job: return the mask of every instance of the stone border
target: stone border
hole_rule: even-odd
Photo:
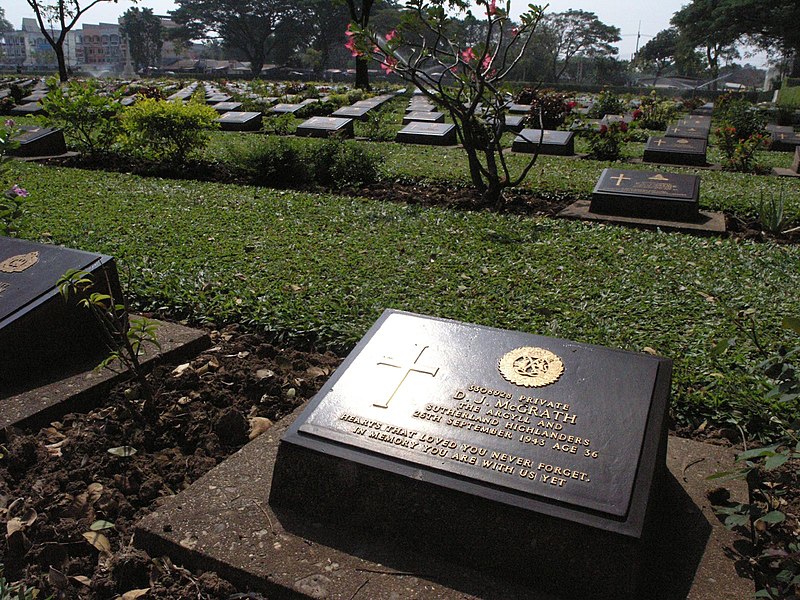
[[[300,409],[252,442],[138,523],[133,544],[154,556],[169,555],[174,562],[191,569],[213,570],[239,587],[265,592],[271,597],[405,599],[455,599],[556,600],[530,588],[455,564],[446,558],[433,559],[420,552],[399,549],[386,540],[369,540],[352,531],[346,532],[274,512],[267,502],[279,440]],[[725,550],[742,538],[725,528],[715,516],[705,495],[720,483],[706,480],[710,474],[731,468],[734,454],[728,449],[670,437],[667,454],[669,472],[662,505],[663,519],[653,537],[662,544],[651,554],[645,578],[646,597],[664,600],[740,600],[753,595],[753,582],[739,577]],[[727,481],[733,499],[744,502],[746,488],[743,481]],[[453,554],[470,550],[454,547]],[[509,543],[513,543],[513,532],[509,532]]]
[[[595,213],[590,212],[591,200],[578,200],[561,211],[557,216],[562,218],[610,223],[615,224],[633,226],[650,229],[657,229],[709,235],[722,234],[726,233],[726,224],[724,212],[699,211],[700,214],[708,219],[705,223],[697,223],[628,217]]]
[[[122,380],[124,374],[113,372],[109,369],[95,370],[91,364],[86,371],[75,373],[24,392],[0,400],[0,430],[6,427],[47,423],[69,412],[91,408],[103,396],[108,394],[113,386]],[[211,340],[206,332],[173,323],[153,320],[158,327],[156,334],[162,348],[156,353],[147,353],[142,363],[147,370],[159,362],[182,360],[192,358],[211,345]]]

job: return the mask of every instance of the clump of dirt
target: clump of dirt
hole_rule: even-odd
[[[0,559],[7,581],[22,581],[55,598],[112,598],[130,591],[150,588],[145,597],[170,599],[227,598],[237,590],[213,573],[192,573],[164,559],[153,559],[131,546],[134,523],[163,503],[165,498],[178,493],[270,425],[312,397],[341,361],[331,353],[302,352],[269,344],[263,338],[232,326],[211,333],[214,346],[187,364],[158,366],[150,377],[157,396],[146,411],[135,387],[121,386],[99,407],[85,414],[71,413],[46,428],[7,431],[0,464],[0,521],[7,523],[8,536],[0,539]]]

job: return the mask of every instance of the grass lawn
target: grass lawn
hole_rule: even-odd
[[[768,348],[791,338],[778,326],[783,315],[800,315],[800,247],[645,231],[553,219],[402,205],[353,197],[141,177],[123,174],[13,163],[13,174],[32,193],[22,236],[117,256],[122,281],[135,308],[205,323],[241,322],[291,340],[316,343],[343,351],[351,347],[386,307],[636,351],[654,352],[674,359],[673,415],[681,424],[699,424],[705,417],[721,422],[741,410],[746,421],[762,413],[764,389],[748,369],[757,359],[744,338],[720,359],[712,357],[712,344],[738,335],[729,310],[754,308]],[[385,177],[464,181],[466,173],[461,151],[375,143]],[[787,198],[793,208],[800,206],[797,183],[772,178],[703,171],[703,206],[716,209],[748,206],[757,190],[793,186]],[[543,174],[526,185],[588,194],[603,165],[595,162],[543,157],[536,171]],[[254,137],[217,135],[209,153],[222,155],[225,144]]]

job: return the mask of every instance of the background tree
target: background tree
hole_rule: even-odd
[[[715,81],[719,75],[720,59],[738,57],[735,44],[739,35],[731,25],[724,17],[723,4],[725,0],[694,0],[673,15],[671,22],[678,30],[684,43],[690,48],[704,48],[709,77]],[[711,85],[712,89],[716,89],[718,83],[714,81]]]
[[[25,0],[34,12],[40,30],[55,54],[58,67],[60,81],[65,83],[68,79],[68,74],[64,50],[64,45],[67,35],[73,28],[84,14],[94,6],[103,2],[110,2],[117,3],[117,0],[62,0]],[[136,0],[131,0],[134,4]]]
[[[565,12],[550,14],[545,17],[537,34],[539,38],[537,45],[546,49],[550,70],[550,78],[552,82],[558,82],[575,56],[595,57],[602,56],[614,56],[619,52],[612,44],[621,40],[619,28],[602,23],[594,13],[581,10],[569,10]]]
[[[643,46],[636,57],[637,62],[644,66],[652,65],[655,71],[653,85],[655,85],[661,73],[668,67],[674,64],[675,57],[678,51],[679,34],[675,28],[669,28],[660,32]]]
[[[760,0],[725,0],[720,7],[719,21],[734,34],[742,36],[749,42],[766,51],[774,57],[780,59],[785,68],[785,72],[793,76],[800,76],[800,3],[796,0],[771,0],[767,2]]]
[[[273,49],[280,35],[287,31],[299,11],[299,4],[286,0],[177,0],[178,9],[170,13],[181,28],[181,34],[184,39],[220,39],[225,47],[231,49],[244,59],[250,62],[251,73],[254,77],[259,75],[269,54]]]
[[[0,6],[0,34],[6,33],[14,31],[14,26],[6,19],[5,14],[5,10]]]
[[[351,22],[361,29],[367,29],[370,23],[370,16],[375,0],[345,0],[348,9],[350,14]],[[354,52],[353,55],[356,60],[356,78],[355,85],[357,88],[370,89],[368,68],[369,62],[365,56],[361,56]]]
[[[137,71],[153,66],[159,66],[161,61],[161,52],[163,44],[162,27],[160,18],[155,16],[150,8],[139,9],[133,6],[125,12],[120,20],[120,33],[127,39],[129,48],[134,66]]]

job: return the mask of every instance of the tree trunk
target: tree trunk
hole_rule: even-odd
[[[355,84],[356,88],[367,90],[370,90],[368,69],[369,63],[367,58],[363,57],[356,57],[356,79]]]
[[[251,61],[251,74],[254,79],[259,77],[261,73],[264,64],[263,60],[259,61]]]
[[[63,46],[63,41],[62,44],[57,44],[53,46],[57,61],[59,73],[59,78],[61,83],[66,83],[68,80],[68,73]]]

